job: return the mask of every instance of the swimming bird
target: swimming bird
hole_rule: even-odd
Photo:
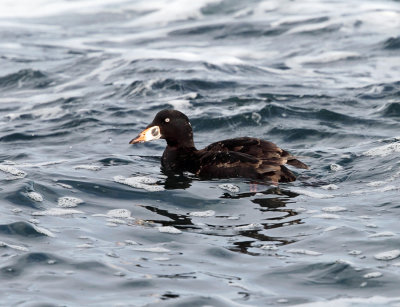
[[[168,172],[190,172],[202,178],[208,179],[217,178],[229,178],[240,177],[265,181],[270,181],[274,183],[295,181],[296,177],[284,164],[308,170],[308,166],[286,151],[271,142],[257,138],[249,137],[242,137],[224,140],[213,143],[203,149],[197,150],[194,144],[192,127],[188,117],[180,111],[170,109],[166,109],[157,113],[154,120],[135,138],[128,143],[133,144],[160,139],[165,139],[167,143],[161,161],[163,169]]]

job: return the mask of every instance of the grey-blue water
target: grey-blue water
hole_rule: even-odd
[[[400,302],[400,200],[400,1],[272,1],[160,0],[154,1],[96,0],[1,0],[0,5],[0,287],[0,306],[259,306],[304,304],[315,306],[328,302],[335,306],[397,306]],[[178,109],[190,116],[197,148],[228,137],[251,136],[267,139],[298,156],[312,168],[306,171],[294,170],[299,177],[296,182],[275,186],[254,184],[244,179],[202,181],[191,175],[166,177],[160,170],[160,159],[165,145],[164,141],[132,145],[127,143],[149,123],[157,112],[165,107]]]

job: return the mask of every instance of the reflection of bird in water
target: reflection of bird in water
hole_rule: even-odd
[[[194,145],[192,128],[188,118],[185,114],[175,110],[161,110],[152,121],[135,139],[131,140],[130,144],[149,141],[162,138],[168,142],[162,157],[162,165],[165,171],[182,172],[187,171],[195,174],[202,178],[225,178],[240,177],[275,182],[290,182],[296,179],[295,175],[284,165],[287,164],[299,168],[308,169],[307,165],[298,160],[288,152],[278,147],[274,143],[256,138],[245,137],[223,140],[209,145],[203,149],[197,150]]]

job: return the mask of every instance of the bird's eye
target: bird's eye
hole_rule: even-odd
[[[169,118],[165,118],[165,122],[167,123],[171,121],[170,120]]]

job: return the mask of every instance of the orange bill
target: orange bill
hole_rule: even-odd
[[[161,134],[159,126],[152,126],[148,128],[147,128],[141,132],[138,136],[130,141],[129,144],[133,144],[145,142],[155,140],[161,138]]]

